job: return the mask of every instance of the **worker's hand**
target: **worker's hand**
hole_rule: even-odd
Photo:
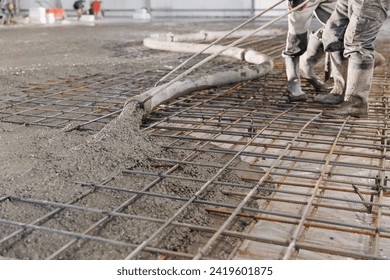
[[[290,10],[296,7],[301,4],[305,1],[307,0],[288,0],[288,9]],[[306,8],[308,3],[307,3],[299,9],[296,11],[300,11]]]

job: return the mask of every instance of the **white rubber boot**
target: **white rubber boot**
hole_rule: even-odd
[[[330,93],[324,96],[315,97],[313,101],[318,103],[325,104],[339,104],[343,102],[345,96],[346,84],[348,65],[348,59],[346,59],[341,51],[339,51],[330,53],[331,67],[331,74],[333,78],[334,83],[333,88]]]
[[[287,56],[285,58],[286,71],[287,79],[287,95],[289,102],[305,101],[307,99],[306,94],[302,91],[301,87],[301,83],[299,75],[299,56],[295,57]]]
[[[348,72],[347,85],[345,93],[345,100],[340,107],[330,111],[328,111],[323,115],[332,116],[343,116],[366,117],[368,116],[368,98],[370,93],[374,67],[374,59],[366,59],[362,57],[359,53],[352,55],[349,59],[348,68]]]

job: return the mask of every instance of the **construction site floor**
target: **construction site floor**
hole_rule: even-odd
[[[284,65],[280,55],[285,43],[284,35],[269,36],[251,43],[250,47],[274,58],[274,70],[261,79],[195,92],[161,105],[146,117],[138,107],[124,107],[127,100],[151,87],[163,76],[187,58],[189,54],[171,53],[146,49],[142,44],[143,39],[153,33],[190,33],[202,30],[230,30],[241,21],[220,19],[172,20],[147,21],[108,21],[91,25],[78,24],[46,26],[10,26],[0,28],[0,89],[0,258],[19,259],[384,259],[390,258],[390,197],[387,183],[390,166],[388,160],[390,57],[387,47],[390,41],[390,23],[385,24],[376,44],[387,62],[376,69],[370,99],[370,110],[368,119],[347,118],[331,119],[323,117],[322,112],[329,108],[314,103],[312,98],[325,93],[315,91],[305,79],[301,82],[310,99],[301,103],[288,103],[286,98]],[[240,66],[242,62],[218,57],[199,70],[199,74]],[[273,26],[283,31],[287,29],[286,22],[282,21]],[[265,21],[257,21],[249,26],[255,29]]]

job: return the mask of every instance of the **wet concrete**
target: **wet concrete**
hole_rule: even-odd
[[[150,68],[160,68],[171,67],[176,65],[166,65],[164,59],[165,53],[152,53],[149,57],[135,55],[131,57],[122,56],[122,51],[131,49],[136,53],[141,47],[142,39],[156,32],[192,32],[204,29],[217,30],[227,30],[237,25],[238,20],[179,20],[159,20],[148,22],[113,20],[106,20],[93,26],[76,23],[66,25],[44,26],[24,26],[0,28],[0,54],[3,59],[0,70],[0,100],[7,98],[21,86],[28,86],[75,75],[79,76],[92,75],[96,73],[114,73],[130,69],[134,71]],[[0,161],[6,163],[0,171],[0,177],[4,179],[1,184],[1,192],[5,194],[56,200],[70,199],[76,189],[71,189],[61,180],[61,176],[76,178],[73,169],[69,170],[68,166],[73,165],[77,171],[83,173],[81,178],[87,180],[104,178],[117,172],[117,168],[133,164],[137,164],[156,148],[153,142],[145,141],[144,136],[130,126],[128,131],[117,130],[108,132],[97,140],[91,133],[75,131],[69,134],[60,131],[0,123],[0,138],[2,142],[0,153]],[[279,258],[282,253],[270,247],[257,247],[245,242],[238,258]],[[272,225],[261,221],[261,230],[252,233],[265,236],[289,233],[293,229],[289,226],[276,229]],[[121,141],[131,135],[138,135],[137,146],[141,146],[145,149],[134,149],[133,143],[121,147]],[[329,257],[302,253],[298,258],[308,259]],[[42,171],[49,172],[44,185],[48,188],[36,188],[42,181]],[[324,235],[324,239],[334,238],[334,246],[341,244],[347,245],[347,241]],[[366,240],[353,240],[353,246],[363,246],[368,245]],[[279,205],[272,205],[274,211],[299,211],[299,209],[278,209]],[[9,255],[22,258],[23,247]],[[112,255],[104,255],[105,259],[123,256],[123,252]],[[389,23],[381,34],[385,36],[390,35]],[[31,247],[31,258],[41,258],[33,252],[35,247]],[[81,148],[86,157],[76,159]],[[364,215],[356,217],[347,217],[349,219],[365,220]],[[76,219],[80,227],[85,216]],[[117,230],[118,225],[107,232],[107,235]],[[317,235],[316,231],[311,231],[308,236]],[[108,167],[105,173],[101,171],[101,167]],[[106,203],[103,195],[98,201]],[[283,21],[278,27],[285,29]],[[123,148],[127,150],[126,154],[121,153]],[[80,254],[80,259],[89,254]],[[382,256],[389,256],[387,250]],[[84,163],[76,163],[86,158]],[[83,168],[77,170],[77,164]],[[104,247],[99,252],[104,253]],[[61,185],[60,192],[57,185]],[[328,217],[330,213],[323,213]]]

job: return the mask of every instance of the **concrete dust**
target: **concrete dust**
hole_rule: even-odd
[[[70,201],[83,194],[87,190],[74,182],[98,183],[115,176],[114,185],[131,189],[141,189],[148,183],[143,179],[122,176],[121,172],[126,168],[135,168],[151,172],[160,172],[153,167],[151,157],[183,158],[187,152],[175,152],[163,149],[160,145],[140,130],[143,112],[136,103],[128,103],[120,116],[112,121],[96,134],[77,131],[67,132],[60,130],[17,126],[1,123],[1,139],[0,160],[5,163],[0,172],[2,179],[0,190],[2,194],[20,197],[62,202]],[[0,251],[1,256],[20,259],[45,259],[58,248],[58,244],[64,244],[72,238],[47,233],[35,232],[26,239],[11,242]],[[161,224],[122,218],[115,218],[104,226],[99,227],[89,234],[96,234],[104,238],[124,241],[136,244],[140,243],[156,231]],[[211,235],[203,234],[185,227],[170,227],[150,245],[174,251],[184,251],[195,254],[198,249]],[[89,242],[77,241],[77,243],[58,258],[68,259],[118,259],[123,258],[132,251],[127,247],[117,247],[99,242]],[[168,219],[183,205],[183,201],[160,198],[151,199],[143,196],[124,209],[123,213],[164,220]],[[83,232],[90,225],[99,220],[102,215],[69,210],[64,210],[53,219],[45,223],[44,226],[70,232]],[[4,219],[30,223],[47,212],[41,206],[18,204],[13,201],[0,204],[0,210]],[[77,205],[112,211],[126,199],[123,194],[114,195],[107,191],[99,191],[78,200]],[[190,197],[201,187],[202,183],[189,181],[184,184],[181,180],[171,179],[156,185],[151,191],[178,197]],[[224,219],[207,214],[203,205],[192,205],[180,213],[176,221],[205,226],[215,226],[223,223]],[[209,180],[219,169],[188,165],[181,167],[175,175],[198,179]],[[236,241],[231,238],[225,238],[218,243],[212,254],[214,258],[227,258]],[[219,189],[211,187],[199,197],[202,199],[234,204],[236,199],[224,196]],[[226,158],[216,155],[202,154],[196,160],[202,163],[216,163],[222,165]],[[227,182],[241,182],[239,176],[233,172],[226,172],[220,179]],[[231,229],[242,231],[250,220],[240,219]],[[0,239],[16,229],[0,227]],[[154,254],[141,253],[140,259],[157,258]],[[14,146],[17,139],[19,146]]]
[[[32,133],[27,135],[24,133],[26,128],[16,127],[7,135],[1,135],[2,147],[0,156],[4,163],[1,173],[4,177],[2,192],[6,191],[7,185],[11,188],[5,193],[23,196],[31,196],[30,191],[41,185],[56,186],[54,196],[60,195],[59,188],[75,180],[99,182],[108,177],[114,176],[118,167],[123,167],[129,161],[141,161],[149,155],[158,154],[158,146],[139,132],[139,127],[142,113],[136,113],[126,118],[118,118],[100,132],[94,135],[86,135],[81,132],[66,133],[60,130],[28,128]],[[36,198],[44,199],[47,194],[44,190],[40,195],[34,194]],[[14,138],[20,139],[19,146],[14,145]],[[4,132],[11,125],[1,124]],[[70,198],[61,196],[61,200]],[[125,110],[135,110],[129,107]]]
[[[81,130],[70,131],[34,126],[24,126],[0,122],[0,195],[65,203],[72,201],[81,206],[112,211],[135,194],[91,189],[76,182],[97,184],[112,178],[108,185],[129,190],[141,190],[154,179],[143,176],[123,176],[122,171],[127,168],[156,173],[167,170],[156,167],[152,157],[176,159],[185,157],[189,151],[173,151],[162,147],[164,140],[157,141],[140,130],[143,114],[136,104],[128,104],[121,115],[96,134]],[[216,21],[187,22],[165,22],[104,24],[93,26],[70,26],[1,28],[0,51],[2,62],[0,69],[0,101],[9,98],[21,89],[36,84],[45,84],[50,80],[65,79],[72,76],[83,76],[155,69],[171,68],[177,66],[175,59],[179,55],[171,54],[173,63],[167,65],[167,54],[159,51],[146,51],[142,46],[142,39],[153,33],[179,32],[184,33],[196,30],[230,30],[238,22]],[[9,241],[0,248],[0,257],[5,258],[28,259],[46,259],[68,241],[73,241],[72,237],[39,231]],[[162,224],[116,217],[87,233],[112,240],[136,244],[143,241],[156,231]],[[184,227],[170,226],[150,244],[159,248],[195,254],[213,233],[206,234]],[[123,259],[131,252],[131,248],[100,242],[77,240],[70,248],[55,257],[62,259]],[[123,208],[121,212],[164,220],[171,217],[184,203],[179,201],[160,198],[151,199],[142,196],[130,205]],[[103,217],[99,214],[68,209],[60,211],[42,226],[64,231],[82,233]],[[54,208],[12,200],[0,203],[1,219],[30,223]],[[198,225],[216,227],[224,222],[226,216],[209,215],[202,204],[193,204],[180,214],[176,221]],[[150,191],[159,193],[190,198],[203,184],[198,182],[165,179]],[[208,180],[216,173],[216,168],[188,165],[183,165],[174,175]],[[221,238],[208,257],[227,259],[237,240],[232,238]],[[223,195],[218,188],[211,186],[199,198],[238,205],[239,198]],[[227,159],[217,154],[199,154],[196,160],[202,163],[224,164]],[[242,178],[251,175],[235,172],[225,172],[219,180],[229,182],[242,182]],[[237,219],[230,229],[241,231],[250,223],[251,219]],[[20,228],[0,225],[0,239]],[[138,257],[157,259],[157,253],[143,253]],[[251,201],[249,206],[256,207],[255,202]]]
[[[88,131],[78,130],[70,131],[34,126],[23,126],[0,122],[0,194],[23,198],[30,198],[64,203],[73,202],[79,206],[109,211],[113,211],[134,196],[134,191],[141,191],[157,177],[150,176],[126,176],[121,173],[125,168],[158,174],[168,169],[160,167],[154,158],[183,159],[190,152],[163,148],[164,139],[154,139],[140,129],[143,113],[135,104],[129,104],[120,116],[95,135]],[[172,22],[128,23],[87,26],[28,27],[0,29],[0,54],[2,61],[0,68],[0,101],[8,98],[23,87],[73,76],[107,75],[123,71],[136,72],[148,69],[172,69],[178,65],[178,55],[155,51],[146,51],[142,46],[142,39],[153,33],[179,32],[184,33],[202,30],[229,30],[239,22],[210,21],[192,23]],[[0,246],[0,258],[33,259],[46,259],[68,242],[75,242],[72,246],[54,257],[60,259],[124,259],[133,248],[94,241],[77,240],[73,237],[35,230],[32,234],[20,235]],[[90,226],[106,216],[102,214],[65,209],[57,213],[41,226],[61,231],[83,233],[121,242],[137,244],[149,238],[162,224],[120,217],[112,217],[106,222],[89,231]],[[162,249],[193,254],[213,235],[184,227],[170,226],[149,245]],[[153,197],[139,196],[134,202],[123,207],[122,213],[164,220],[170,218],[183,205],[183,201]],[[55,208],[13,200],[0,203],[0,219],[30,223]],[[200,182],[166,178],[148,191],[175,197],[189,198],[204,185]],[[205,205],[193,204],[179,214],[175,221],[202,226],[219,227],[227,217],[207,213]],[[238,160],[235,165],[240,171],[224,172],[219,181],[252,185],[264,175],[260,169],[249,173],[254,167]],[[217,172],[218,168],[190,165],[183,165],[175,172],[176,176],[208,180]],[[237,205],[243,198],[223,195],[219,186],[212,185],[201,194],[200,199]],[[207,257],[226,259],[236,244],[236,238],[221,238]],[[195,158],[196,162],[223,166],[230,158],[214,153],[202,154]],[[115,178],[106,184],[124,191],[116,191],[90,188],[77,182],[98,184],[111,178]],[[238,218],[229,229],[242,232],[253,219]],[[20,228],[0,225],[0,240]],[[150,259],[165,258],[164,254],[142,252],[139,259]],[[259,258],[259,252],[265,252],[265,244],[259,251],[257,247],[252,247],[255,253],[252,258]],[[262,228],[261,234],[274,236],[276,232]],[[223,187],[224,190],[245,192],[241,189]],[[250,201],[249,207],[257,208],[256,201]],[[172,60],[167,62],[167,57],[172,55]]]

